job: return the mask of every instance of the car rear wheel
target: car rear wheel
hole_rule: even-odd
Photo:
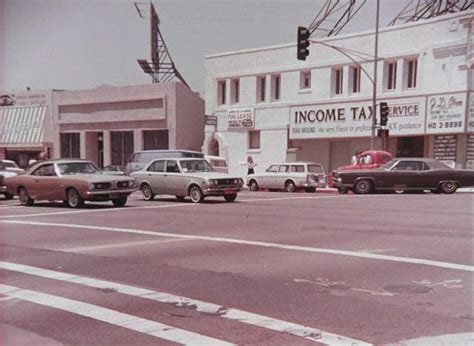
[[[455,182],[451,181],[444,181],[446,182],[442,182],[439,187],[441,192],[445,194],[451,194],[457,191],[458,186]]]
[[[76,189],[72,188],[67,191],[66,196],[66,203],[68,207],[73,208],[78,208],[83,206],[84,205],[84,201]]]
[[[199,203],[203,201],[204,199],[203,193],[202,193],[201,189],[197,186],[192,186],[190,189],[189,194],[192,202],[195,203]]]
[[[10,200],[13,199],[14,196],[11,194],[7,192],[6,193],[5,191],[4,196],[6,200]]]
[[[372,184],[370,180],[365,179],[361,179],[356,182],[354,186],[354,192],[356,192],[358,194],[367,194],[371,192],[372,188]]]
[[[285,184],[285,190],[288,192],[295,192],[296,190],[296,186],[293,181],[287,181]]]
[[[34,200],[30,197],[26,189],[27,188],[21,188],[19,191],[19,197],[21,205],[26,206],[31,206],[34,204]]]
[[[249,187],[250,191],[258,191],[259,189],[257,182],[255,180],[251,180],[249,183]]]
[[[236,200],[237,196],[237,194],[232,194],[228,195],[225,195],[224,198],[226,202],[234,202]]]
[[[127,201],[127,197],[120,197],[122,198],[113,199],[112,202],[115,208],[116,207],[124,207]]]
[[[154,199],[155,195],[152,190],[150,186],[148,184],[144,184],[141,188],[142,193],[145,201],[150,201]]]

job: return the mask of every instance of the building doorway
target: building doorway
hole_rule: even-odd
[[[415,137],[401,137],[397,138],[397,146],[396,157],[424,157],[424,136],[417,136]]]

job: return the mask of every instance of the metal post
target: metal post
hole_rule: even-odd
[[[377,0],[376,5],[376,21],[375,36],[374,59],[374,74],[373,81],[374,79],[373,88],[372,111],[372,115],[371,138],[371,142],[370,144],[371,150],[375,150],[375,139],[376,121],[376,117],[377,111],[376,113],[377,97],[377,76],[378,54],[378,42],[379,20],[379,6],[380,0]]]

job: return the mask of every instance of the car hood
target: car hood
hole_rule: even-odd
[[[63,178],[68,179],[74,179],[81,180],[93,183],[97,182],[118,181],[127,181],[134,180],[134,178],[132,177],[127,176],[123,176],[104,174],[75,174],[73,175],[66,175],[62,176]]]
[[[184,173],[183,176],[190,177],[195,177],[209,179],[241,179],[241,177],[239,177],[219,172],[191,172],[187,173]]]

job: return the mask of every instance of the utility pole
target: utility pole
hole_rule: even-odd
[[[380,0],[377,0],[376,5],[376,21],[375,36],[374,59],[373,89],[372,108],[372,115],[371,138],[370,146],[371,150],[375,150],[375,143],[376,117],[377,111],[376,113],[377,105],[377,76],[378,54],[378,42],[379,20],[379,6]]]

